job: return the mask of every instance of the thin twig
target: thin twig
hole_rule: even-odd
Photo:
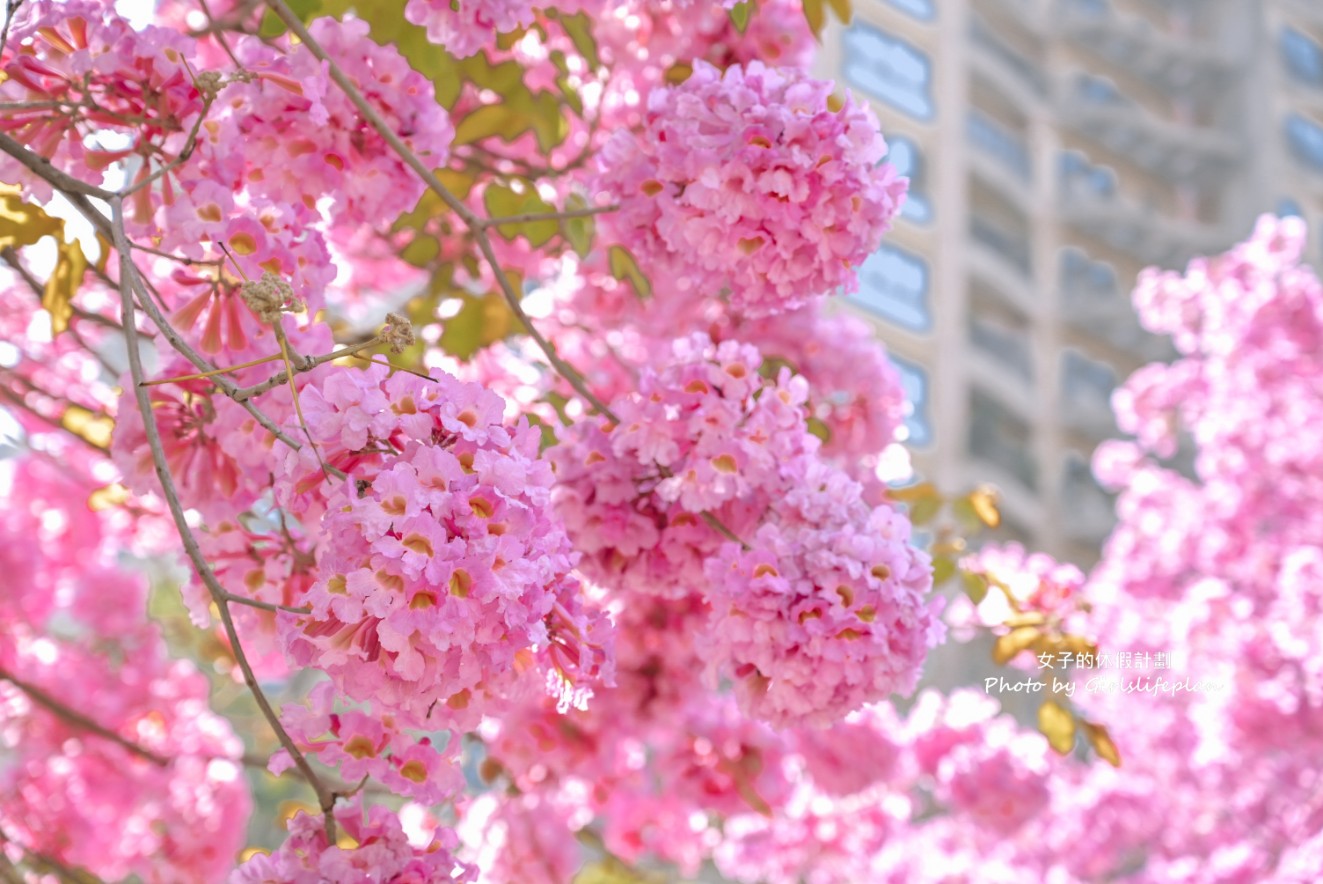
[[[360,351],[377,345],[381,342],[377,336],[367,341],[339,349],[326,354],[312,357],[303,357],[296,353],[290,355],[290,363],[296,372],[305,372],[331,361],[356,354]],[[273,389],[286,383],[290,377],[289,369],[283,369],[275,375],[253,386],[236,389],[230,396],[240,402]],[[272,359],[279,359],[283,356],[276,355]]]
[[[48,159],[29,150],[7,134],[0,133],[0,149],[12,156],[32,172],[65,192],[106,200],[110,200],[114,196],[111,192],[73,177],[54,166]]]
[[[272,612],[284,612],[302,615],[308,615],[312,613],[310,606],[297,607],[265,602],[232,593],[226,592],[224,596],[227,601]]]
[[[401,159],[463,220],[491,269],[510,308],[545,355],[555,370],[594,408],[613,421],[617,420],[608,407],[588,387],[582,375],[558,355],[549,341],[538,331],[524,311],[519,298],[501,266],[484,228],[484,220],[453,194],[402,140],[365,98],[355,84],[321,46],[283,0],[266,0],[267,5],[317,58],[327,64],[331,77],[364,117],[387,142]]]
[[[136,273],[124,228],[122,198],[115,196],[111,198],[113,242],[120,258],[120,290],[130,371],[135,396],[160,486],[187,555],[216,604],[232,653],[259,708],[284,748],[315,792],[323,815],[325,833],[329,843],[336,843],[336,825],[333,814],[335,798],[320,779],[288,733],[261,688],[244,651],[233,621],[226,592],[202,552],[188,522],[170,470],[148,390],[140,385],[145,379],[135,321],[136,308],[132,288]]]
[[[496,227],[507,224],[530,223],[544,221],[555,221],[588,217],[619,210],[620,206],[616,204],[611,205],[560,211],[525,213],[508,216],[479,219],[480,226],[484,228]]]
[[[96,722],[87,716],[61,703],[44,690],[0,668],[0,680],[11,683],[30,698],[33,702],[67,723],[117,744],[131,753],[161,767],[169,765],[168,759],[145,748]]]

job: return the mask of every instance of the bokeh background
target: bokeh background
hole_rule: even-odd
[[[871,320],[903,373],[912,408],[906,428],[917,474],[951,490],[986,480],[1000,488],[1004,523],[995,539],[1015,540],[1088,568],[1112,524],[1112,501],[1095,484],[1088,462],[1096,443],[1115,434],[1109,395],[1137,366],[1169,355],[1169,344],[1141,330],[1128,296],[1143,267],[1182,268],[1193,255],[1217,253],[1247,235],[1260,212],[1302,215],[1313,229],[1307,259],[1319,264],[1323,203],[1323,0],[856,0],[852,24],[828,27],[816,71],[873,104],[891,148],[891,159],[912,181],[904,218],[864,268],[850,308]]]

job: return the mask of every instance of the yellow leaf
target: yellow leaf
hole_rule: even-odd
[[[595,221],[590,215],[585,217],[567,218],[561,222],[562,232],[566,240],[580,257],[587,257],[591,249],[595,231]],[[588,205],[587,200],[577,194],[570,194],[566,200],[566,208],[571,211],[585,209]]]
[[[1001,523],[1001,516],[998,506],[998,494],[995,488],[988,486],[981,486],[966,497],[973,511],[982,523],[989,528],[996,529]]]
[[[89,496],[87,502],[90,509],[95,512],[124,504],[129,500],[130,494],[127,488],[121,484],[115,483],[93,491]]]
[[[1006,634],[998,637],[994,643],[993,654],[994,662],[1003,666],[1021,652],[1032,645],[1040,636],[1039,629],[1032,627],[1019,627]]]
[[[946,582],[955,574],[956,566],[953,560],[949,557],[940,555],[934,557],[932,562],[933,568],[933,581],[935,585],[940,585]]]
[[[61,427],[78,436],[94,446],[103,449],[109,449],[115,422],[108,416],[96,413],[78,405],[69,405],[60,419]]]
[[[438,255],[440,250],[440,244],[436,237],[425,234],[418,234],[400,253],[401,259],[416,267],[424,267],[431,263]]]
[[[34,244],[47,235],[63,240],[64,223],[62,219],[51,217],[40,207],[24,202],[16,192],[0,192],[0,248],[18,248]]]
[[[1052,748],[1060,754],[1066,755],[1073,749],[1075,740],[1075,720],[1071,713],[1053,700],[1045,700],[1040,707],[1038,713],[1038,728],[1047,738]]]
[[[42,307],[47,310],[51,317],[52,334],[56,336],[68,328],[69,321],[73,314],[72,299],[82,281],[88,264],[78,240],[61,245],[56,266],[47,282],[42,295]]]
[[[607,858],[585,865],[572,880],[572,884],[652,884],[658,879],[633,869],[613,857]]]
[[[924,482],[913,485],[888,490],[887,495],[892,500],[903,503],[911,503],[921,499],[940,496],[937,487],[931,482]]]
[[[628,280],[633,286],[639,299],[646,299],[652,296],[652,286],[640,269],[632,253],[627,249],[618,245],[612,245],[608,251],[610,273],[615,278],[622,281]]]
[[[852,10],[850,0],[827,0],[837,19],[848,25],[852,18]]]
[[[819,38],[825,25],[826,17],[823,0],[803,0],[803,8],[806,19],[813,34]]]
[[[1121,758],[1118,749],[1109,734],[1105,726],[1086,721],[1082,722],[1086,739],[1097,754],[1113,766],[1119,768],[1121,764]]]

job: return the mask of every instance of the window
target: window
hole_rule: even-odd
[[[1038,467],[1031,450],[1032,440],[1030,427],[993,397],[973,387],[970,391],[970,417],[968,447],[970,453],[1014,476],[1028,489],[1036,491],[1038,484]]]
[[[971,238],[996,252],[1004,259],[1016,267],[1026,276],[1032,276],[1032,266],[1028,245],[1024,237],[1006,230],[978,216],[972,216],[969,229]]]
[[[1081,250],[1068,247],[1061,252],[1060,284],[1069,301],[1100,299],[1115,296],[1118,292],[1118,279],[1115,269],[1107,263],[1092,260]]]
[[[1076,79],[1076,91],[1079,96],[1090,103],[1099,104],[1125,104],[1126,100],[1112,80],[1106,78],[1088,74],[1080,74]]]
[[[972,144],[991,156],[1011,170],[1017,177],[1026,182],[1031,179],[1031,170],[1029,152],[1024,140],[990,117],[975,108],[968,112],[966,126],[967,134]]]
[[[932,207],[927,195],[925,163],[915,142],[901,135],[887,140],[889,148],[885,161],[890,162],[899,175],[909,178],[909,189],[901,211],[901,216],[917,224],[928,224],[932,219]]]
[[[969,338],[971,346],[983,353],[995,362],[1008,368],[1014,374],[1027,383],[1032,382],[1032,361],[1029,338],[1026,330],[971,314],[969,321]]]
[[[1284,65],[1293,78],[1305,84],[1323,88],[1323,46],[1302,32],[1286,25],[1281,32],[1279,43],[1280,52]]]
[[[932,21],[935,17],[935,0],[888,0],[890,5],[901,10],[922,21]]]
[[[919,257],[892,246],[883,246],[862,264],[859,274],[859,293],[849,297],[851,301],[903,328],[918,332],[931,331],[932,317],[929,302],[929,276],[927,263]]]
[[[1025,57],[1007,45],[985,24],[975,15],[970,22],[970,39],[977,46],[981,47],[996,57],[1004,64],[1014,70],[1017,76],[1024,80],[1029,89],[1040,96],[1046,94],[1046,82],[1043,73]]]
[[[1298,114],[1293,113],[1287,117],[1285,124],[1285,132],[1289,147],[1296,159],[1318,171],[1323,171],[1323,127],[1316,123]]]
[[[924,447],[932,444],[933,435],[928,413],[929,383],[927,372],[920,366],[893,354],[888,355],[899,372],[906,401],[906,417],[904,425],[907,437],[904,441],[913,446]]]
[[[1110,398],[1118,380],[1115,371],[1105,363],[1093,360],[1074,350],[1066,350],[1061,357],[1062,380],[1061,395],[1062,412],[1068,424],[1081,428],[1106,430],[1112,426],[1112,415],[1110,407]]]
[[[880,30],[857,21],[844,33],[844,76],[848,82],[918,120],[928,121],[934,116],[931,95],[931,64],[926,55],[905,41],[889,36]]]
[[[1275,214],[1281,217],[1303,217],[1303,210],[1299,203],[1293,199],[1284,197],[1279,200],[1275,209]]]
[[[1095,482],[1088,460],[1078,453],[1072,451],[1067,454],[1063,468],[1063,479],[1061,489],[1061,501],[1066,533],[1074,539],[1089,542],[1097,541],[1107,535],[1114,523],[1113,499]]]
[[[1091,164],[1085,155],[1077,151],[1063,151],[1060,157],[1059,173],[1061,184],[1062,195],[1067,198],[1078,195],[1104,199],[1114,196],[1117,189],[1117,175],[1111,168]]]

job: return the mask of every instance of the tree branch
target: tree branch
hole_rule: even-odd
[[[32,702],[69,724],[81,730],[87,731],[119,745],[127,751],[160,767],[166,767],[169,763],[168,759],[143,747],[138,744],[103,726],[87,716],[61,703],[44,690],[21,679],[0,667],[0,681],[7,681],[27,695]]]
[[[551,343],[538,331],[523,309],[520,300],[499,262],[486,231],[486,221],[446,188],[431,169],[427,167],[367,101],[355,84],[321,46],[283,0],[266,0],[267,5],[317,58],[328,65],[330,76],[364,117],[409,167],[463,220],[492,271],[508,305],[546,356],[551,365],[593,408],[614,421],[616,417],[604,403],[591,391],[578,371],[559,357]]]
[[[0,149],[14,158],[35,174],[67,193],[77,194],[109,201],[115,195],[100,187],[89,184],[71,176],[56,167],[46,158],[29,150],[7,134],[0,133]]]
[[[186,553],[217,606],[228,641],[245,682],[279,741],[316,794],[323,814],[325,833],[330,844],[336,841],[336,824],[332,813],[336,798],[319,778],[281,723],[277,714],[262,690],[244,651],[231,615],[227,594],[203,555],[186,517],[168,463],[148,390],[141,385],[145,379],[136,327],[136,308],[132,288],[136,273],[123,224],[123,205],[120,197],[114,195],[110,201],[112,212],[112,239],[120,259],[120,290],[128,357],[134,392],[157,477]]]

